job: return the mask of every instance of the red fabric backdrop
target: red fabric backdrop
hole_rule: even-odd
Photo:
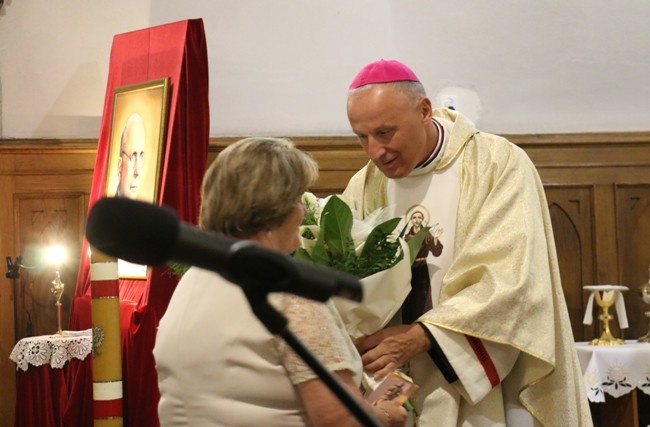
[[[200,184],[206,167],[209,127],[207,51],[202,19],[181,21],[114,36],[94,177],[91,190],[89,208],[105,194],[104,181],[110,134],[113,94],[115,88],[170,76],[170,87],[168,124],[159,189],[158,202],[175,208],[181,220],[196,224],[200,202]],[[152,353],[158,323],[178,282],[165,267],[152,268],[147,280],[120,280],[124,399],[124,422],[126,426],[158,426],[157,407],[159,396],[154,360]],[[70,395],[64,417],[65,425],[92,426],[92,363],[80,363],[68,373]],[[91,327],[90,308],[90,259],[82,255],[70,319],[69,330],[81,330]],[[88,254],[88,242],[84,241],[82,254]]]

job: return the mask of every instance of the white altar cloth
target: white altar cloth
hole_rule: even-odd
[[[650,343],[639,343],[629,339],[624,345],[610,346],[598,346],[583,342],[576,343],[576,347],[583,374],[583,378],[588,398],[592,402],[605,402],[605,393],[616,398],[629,393],[636,388],[650,396]]]
[[[15,346],[10,355],[10,359],[17,364],[17,368],[26,371],[30,364],[34,366],[40,366],[44,364],[49,364],[53,368],[61,368],[70,360],[74,358],[82,360],[92,352],[92,333],[91,329],[80,331],[63,331],[64,335],[62,336],[56,334],[31,337],[21,339]]]

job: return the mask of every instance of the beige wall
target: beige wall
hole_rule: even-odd
[[[272,0],[199,0],[180,2],[167,0],[94,2],[75,1],[5,0],[0,12],[0,138],[97,138],[103,105],[112,35],[188,18],[204,18],[210,65],[211,136],[233,136],[256,134],[289,135],[350,135],[344,109],[347,84],[362,65],[379,57],[403,59],[420,75],[436,104],[442,94],[457,94],[460,109],[474,119],[483,130],[501,133],[541,133],[649,130],[650,92],[646,70],[650,69],[650,32],[646,22],[650,12],[649,1],[570,0],[565,2],[540,2],[532,0],[489,2],[474,0],[459,2],[420,0]]]

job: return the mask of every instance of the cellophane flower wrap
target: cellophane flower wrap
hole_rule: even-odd
[[[302,197],[307,213],[301,227],[302,247],[294,253],[294,257],[339,270],[359,277],[363,291],[363,299],[361,303],[339,298],[332,298],[352,339],[356,339],[377,332],[388,323],[399,309],[411,289],[411,260],[422,242],[425,233],[415,236],[407,242],[398,235],[397,228],[402,218],[386,219],[386,209],[378,209],[362,220],[343,200],[336,196],[319,199],[309,192]]]

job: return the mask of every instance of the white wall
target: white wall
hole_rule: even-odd
[[[189,18],[203,18],[208,42],[212,136],[271,135],[350,135],[345,110],[346,87],[361,66],[378,58],[397,58],[409,64],[423,81],[435,104],[443,94],[457,95],[459,108],[487,131],[502,133],[541,133],[650,130],[650,0],[554,0],[455,1],[423,0],[238,0],[145,1],[6,0],[0,11],[0,138],[97,138],[102,111],[112,35]]]

